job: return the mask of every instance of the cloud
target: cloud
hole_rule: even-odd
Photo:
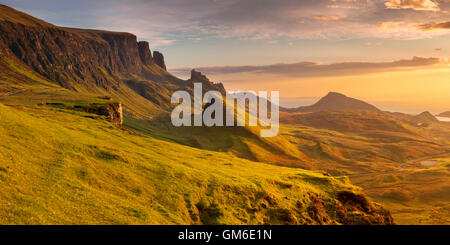
[[[409,9],[427,11],[438,11],[440,10],[439,5],[438,3],[433,1],[434,0],[389,0],[389,1],[385,3],[386,8],[391,9]]]
[[[242,73],[265,74],[272,74],[293,77],[319,77],[340,76],[384,72],[393,71],[401,69],[406,69],[426,67],[441,64],[441,59],[432,57],[428,58],[418,57],[413,57],[412,59],[406,60],[400,60],[388,62],[347,62],[328,64],[323,64],[316,62],[308,62],[308,61],[289,64],[283,64],[285,63],[271,65],[255,66],[250,65],[246,66],[225,66],[203,67],[194,68],[207,75],[229,74]],[[170,71],[176,75],[184,76],[190,72],[191,68],[181,68],[172,70]]]
[[[331,4],[327,5],[328,8],[341,9],[355,9],[359,8],[357,6],[347,5],[342,5]]]
[[[405,22],[401,21],[397,22],[382,22],[378,23],[378,27],[382,29],[396,28],[401,26],[405,25]]]
[[[326,16],[328,15],[316,15],[312,17],[317,20],[323,21],[338,20],[346,18],[346,16],[338,15],[332,15]]]
[[[419,25],[418,28],[423,31],[441,30],[450,30],[450,21],[446,22],[438,23],[430,23]]]
[[[424,32],[415,28],[400,29],[390,28],[379,29],[378,22],[404,22],[415,26],[431,21],[439,23],[448,20],[448,12],[450,4],[441,1],[441,6],[434,0],[281,0],[277,1],[269,0],[131,0],[127,1],[113,0],[102,0],[90,1],[86,0],[72,1],[50,0],[0,0],[0,2],[13,6],[56,24],[66,26],[123,31],[134,33],[141,39],[149,41],[153,45],[169,45],[174,42],[189,40],[228,39],[232,38],[242,40],[308,40],[315,39],[340,40],[370,38],[414,39],[426,38],[443,34],[439,32]],[[419,10],[442,10],[440,11],[392,11],[392,9],[406,9]]]

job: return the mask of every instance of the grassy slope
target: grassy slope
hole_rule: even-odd
[[[449,151],[450,124],[444,123],[437,123],[424,127],[403,126],[416,134],[409,134],[399,133],[393,130],[374,127],[356,131],[342,130],[345,120],[344,116],[341,120],[334,124],[332,130],[324,126],[320,129],[301,125],[284,125],[280,133],[287,137],[313,160],[313,164],[316,168],[325,170],[336,176],[347,175],[353,183],[363,188],[371,198],[386,205],[392,212],[397,224],[450,224],[450,190],[450,176],[446,157]],[[444,163],[437,166],[425,167],[420,165],[420,160],[439,159]]]
[[[214,151],[231,153],[241,158],[284,166],[299,167],[310,169],[309,163],[302,158],[303,154],[293,145],[286,141],[284,137],[277,137],[266,139],[259,137],[259,129],[252,132],[253,127],[192,127],[188,128],[182,127],[177,128],[171,125],[169,117],[162,117],[155,120],[150,121],[131,118],[125,121],[125,126],[131,129],[150,135],[155,136],[193,147]]]
[[[355,176],[351,178],[353,182],[363,187],[372,198],[383,203],[392,211],[396,221],[399,224],[439,224],[446,225],[450,224],[450,158],[438,158],[432,159],[442,163],[432,166],[421,166],[419,162],[413,162],[400,169],[382,173]]]
[[[180,224],[201,223],[212,224],[221,223],[232,224],[331,223],[336,222],[337,192],[347,190],[358,193],[359,189],[349,184],[345,178],[335,179],[318,172],[291,169],[240,159],[228,154],[196,149],[121,130],[102,120],[86,118],[81,114],[48,107],[9,107],[0,104],[0,197],[2,205],[0,212],[0,223],[5,224]],[[315,202],[315,197],[320,197],[330,216],[325,221],[309,213]],[[351,211],[360,217],[361,211]]]
[[[383,116],[377,113],[362,112],[353,114],[343,112],[340,118],[336,112],[334,116],[334,124],[325,124],[317,128],[297,124],[281,125],[281,135],[274,138],[269,146],[273,146],[280,142],[286,142],[285,149],[292,149],[297,150],[298,154],[274,153],[274,148],[267,148],[257,137],[253,137],[244,130],[240,133],[213,128],[197,128],[187,131],[168,127],[167,131],[151,129],[146,122],[130,120],[127,125],[132,128],[168,139],[198,148],[220,151],[231,152],[237,156],[273,164],[325,170],[338,176],[349,174],[351,181],[367,190],[368,195],[378,201],[386,204],[400,224],[448,224],[450,220],[448,188],[449,178],[448,169],[444,168],[423,169],[407,162],[412,160],[443,153],[448,149],[448,128],[443,124],[434,124],[424,128],[417,128],[388,116]],[[290,155],[297,158],[289,158]]]
[[[311,169],[321,169],[329,171],[335,175],[355,174],[365,172],[384,171],[396,168],[400,163],[426,156],[438,154],[447,151],[446,143],[437,140],[421,129],[401,122],[389,116],[378,113],[366,112],[355,113],[345,112],[333,112],[330,120],[326,119],[329,114],[324,112],[316,116],[312,115],[304,119],[285,122],[286,118],[282,115],[283,122],[280,126],[280,135],[272,138],[259,138],[259,128],[255,127],[235,128],[192,128],[188,129],[171,127],[169,118],[160,118],[150,121],[130,119],[126,122],[126,126],[139,131],[153,135],[158,135],[163,138],[194,147],[223,152],[231,152],[240,157],[278,165]],[[442,132],[442,128],[436,128],[436,135]]]
[[[55,26],[46,22],[28,15],[23,14],[17,11],[11,11],[11,8],[8,7],[4,5],[0,4],[0,21],[8,21],[18,23],[25,25],[34,26],[42,26],[55,28]]]
[[[324,112],[285,115],[281,115],[282,122],[281,135],[287,138],[291,144],[295,145],[311,159],[319,168],[330,171],[336,175],[354,174],[389,170],[405,162],[419,158],[446,152],[449,148],[448,144],[443,141],[438,141],[422,128],[415,127],[382,113],[365,111],[359,112]],[[435,134],[444,132],[442,127],[437,126]]]

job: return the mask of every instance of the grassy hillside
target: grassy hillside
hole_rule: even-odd
[[[392,211],[396,221],[399,224],[427,224],[425,225],[437,224],[446,225],[450,224],[450,155],[445,158],[437,158],[421,161],[414,161],[402,168],[382,173],[375,174],[359,175],[351,177],[352,181],[363,187],[372,198],[385,204]],[[431,164],[429,166],[425,165],[427,163]]]
[[[447,152],[450,147],[445,142],[439,141],[430,134],[435,131],[436,136],[439,131],[444,139],[446,129],[437,125],[425,128],[412,126],[383,113],[366,111],[334,111],[330,112],[322,111],[323,112],[281,114],[282,125],[281,130],[281,136],[285,137],[312,161],[316,167],[330,171],[334,174],[339,175],[388,170],[402,163],[415,159]]]
[[[11,8],[8,7],[4,5],[0,4],[0,21],[7,21],[17,23],[24,25],[36,26],[43,27],[55,27],[55,26],[46,22],[28,15],[25,15],[17,11],[11,11]]]
[[[360,189],[349,184],[345,178],[332,178],[321,172],[315,172],[278,167],[237,158],[229,154],[196,149],[119,129],[104,120],[88,118],[85,114],[45,106],[37,107],[9,106],[0,105],[0,198],[3,206],[0,210],[0,223],[5,224],[262,224],[266,223],[275,224],[389,223],[389,215],[381,208],[367,200],[361,193]]]
[[[450,224],[449,202],[450,198],[450,176],[448,166],[448,155],[450,151],[450,124],[442,122],[432,123],[425,125],[416,126],[407,120],[393,118],[379,113],[363,112],[340,112],[296,113],[285,115],[283,119],[286,124],[281,127],[281,134],[287,138],[311,159],[311,165],[316,169],[326,170],[335,176],[348,176],[353,183],[364,188],[371,198],[384,204],[391,210],[396,221],[400,224]],[[432,166],[423,166],[422,162],[440,163]]]
[[[313,167],[309,165],[308,158],[304,158],[304,154],[296,148],[296,146],[287,141],[285,137],[279,136],[271,138],[261,138],[259,135],[260,129],[256,127],[192,127],[188,128],[184,127],[175,127],[171,125],[170,119],[167,115],[166,117],[160,117],[154,120],[142,120],[128,117],[125,123],[125,127],[133,130],[139,132],[196,148],[219,152],[227,152],[241,158],[278,165],[294,167],[300,167],[308,169]]]

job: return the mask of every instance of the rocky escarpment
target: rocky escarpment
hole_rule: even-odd
[[[95,85],[107,89],[114,86],[108,76],[112,76],[116,73],[140,73],[144,65],[141,57],[147,62],[147,51],[138,48],[136,36],[126,33],[119,33],[61,28],[38,27],[28,26],[17,23],[0,21],[1,40],[17,57],[34,70],[50,80],[55,81],[65,88],[76,89],[78,83],[85,85]]]
[[[153,64],[153,58],[149,47],[149,43],[145,41],[140,41],[138,44],[139,53],[141,60],[141,62],[145,65],[149,65]]]
[[[86,86],[99,86],[108,90],[116,86],[119,74],[141,74],[145,67],[154,64],[148,42],[138,42],[135,35],[127,33],[57,27],[2,5],[0,8],[6,17],[0,18],[0,40],[14,55],[31,68],[51,81],[56,82],[66,88],[77,90],[79,84]],[[17,16],[11,19],[7,16]]]
[[[166,65],[165,63],[163,54],[157,51],[154,51],[153,53],[154,61],[158,66],[165,70],[167,70]]]

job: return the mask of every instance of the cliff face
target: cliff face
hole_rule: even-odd
[[[7,47],[3,44],[4,43],[0,41],[0,55],[2,56],[6,55],[7,49],[8,51]]]
[[[141,61],[144,65],[148,65],[153,64],[153,58],[149,47],[149,43],[144,41],[142,41],[138,43],[139,54],[141,59]]]
[[[166,67],[163,54],[157,51],[154,51],[153,54],[154,60],[157,65],[163,69],[166,70]]]
[[[21,60],[36,71],[50,80],[58,83],[65,88],[75,89],[77,83],[89,84],[93,83],[106,89],[113,86],[106,76],[118,73],[132,73],[137,74],[141,72],[143,65],[151,64],[150,50],[145,50],[149,45],[142,45],[139,49],[136,36],[126,33],[119,33],[51,27],[44,27],[28,26],[7,21],[0,21],[0,40]]]

